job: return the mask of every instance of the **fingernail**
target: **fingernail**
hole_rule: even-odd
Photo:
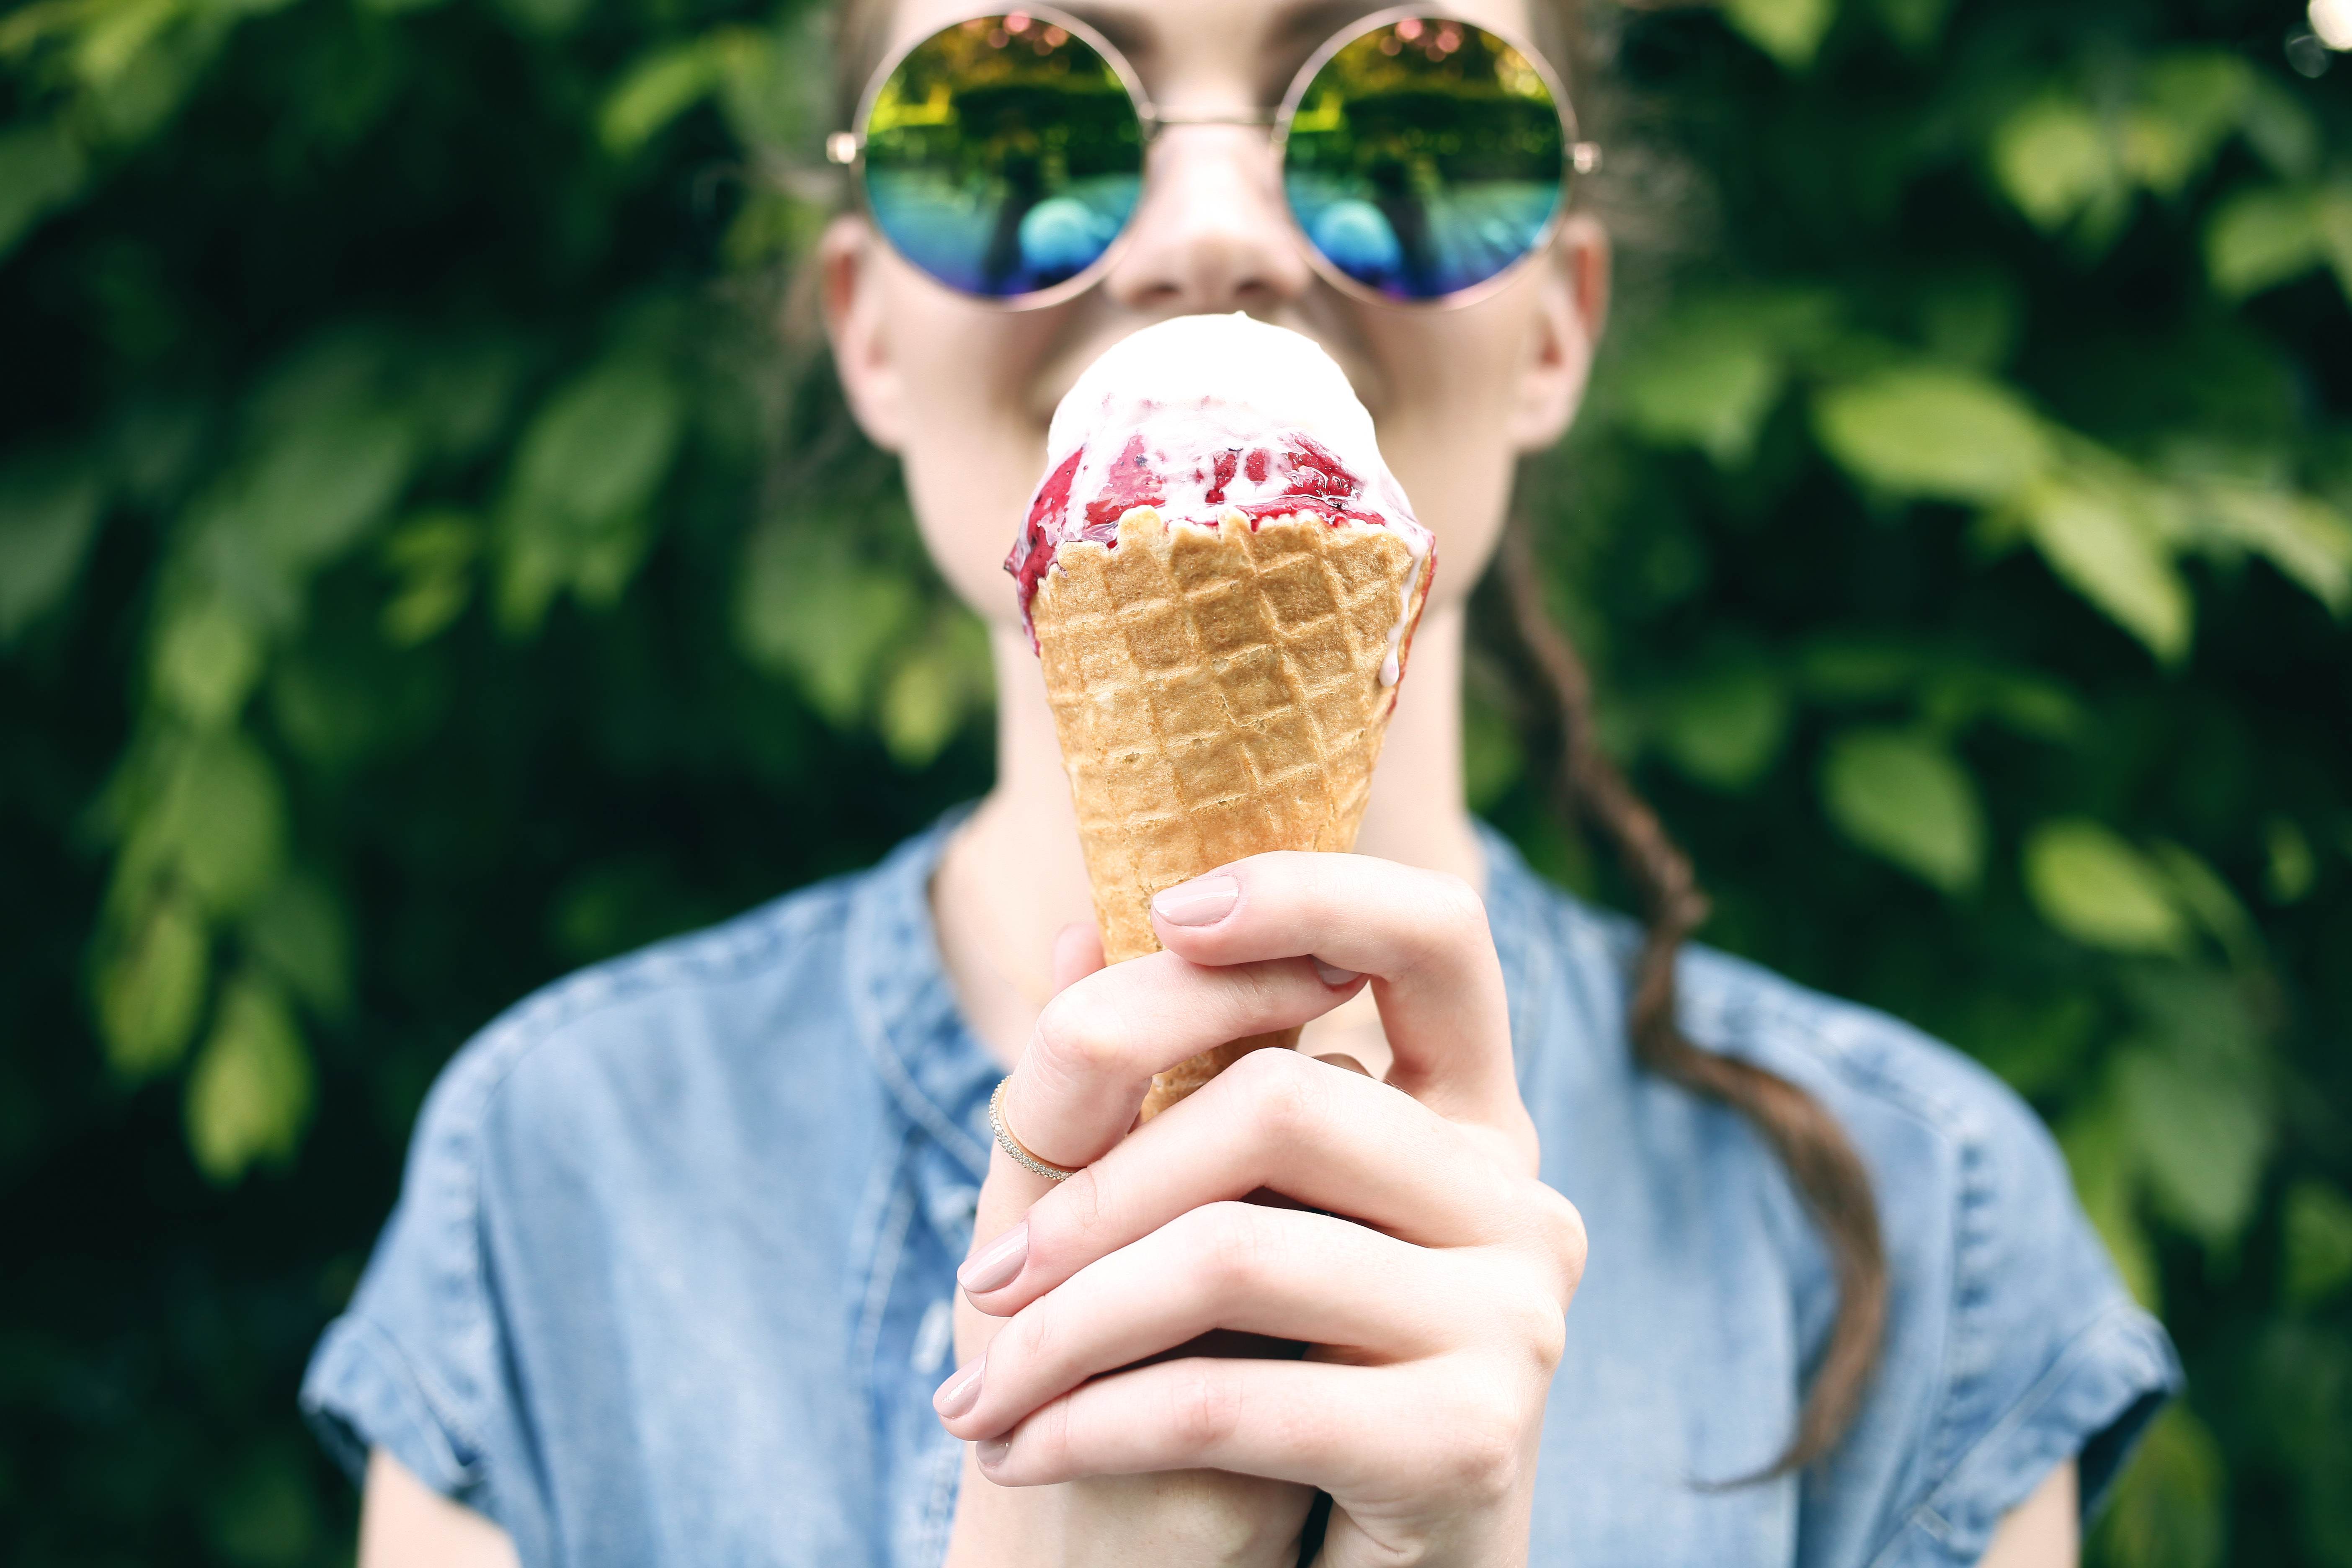
[[[1001,1464],[1008,1457],[1012,1444],[1010,1436],[999,1436],[980,1441],[976,1446],[978,1462],[984,1468],[992,1468]]]
[[[1326,985],[1337,988],[1351,984],[1360,977],[1360,972],[1351,972],[1326,963],[1318,958],[1313,958],[1313,965],[1319,977]]]
[[[1018,1276],[1025,1263],[1028,1241],[1025,1220],[991,1242],[986,1247],[965,1262],[958,1270],[959,1284],[969,1293],[981,1294],[1002,1289]]]
[[[1203,877],[1158,893],[1150,902],[1154,915],[1171,925],[1189,928],[1213,925],[1227,916],[1238,900],[1241,891],[1237,879],[1223,874]]]
[[[968,1413],[977,1403],[982,1390],[985,1356],[959,1370],[937,1390],[933,1401],[935,1412],[942,1420],[954,1420]]]

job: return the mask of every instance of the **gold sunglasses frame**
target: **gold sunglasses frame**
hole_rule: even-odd
[[[1307,90],[1334,55],[1367,35],[1409,18],[1455,23],[1498,39],[1518,52],[1542,79],[1560,121],[1566,151],[1559,199],[1546,225],[1522,255],[1494,275],[1465,289],[1426,300],[1399,300],[1355,279],[1332,263],[1307,234],[1286,194],[1282,205],[1292,237],[1322,281],[1358,300],[1408,310],[1458,309],[1495,293],[1549,248],[1567,219],[1573,179],[1601,167],[1601,148],[1579,138],[1574,108],[1562,80],[1545,57],[1515,35],[1437,6],[1397,6],[1372,13],[1331,35],[1299,68],[1277,109],[1241,113],[1196,113],[1160,108],[1152,102],[1129,62],[1107,38],[1083,22],[1049,5],[1030,5],[981,13],[933,30],[895,49],[877,68],[861,96],[853,131],[834,132],[825,141],[827,161],[851,171],[861,210],[887,245],[888,237],[872,214],[865,179],[866,132],[881,90],[906,58],[939,34],[969,21],[1017,15],[1062,29],[1095,51],[1124,86],[1143,132],[1145,190],[1150,180],[1150,150],[1160,131],[1172,126],[1230,125],[1270,128],[1269,147],[1277,169],[1284,160],[1290,129]],[[913,267],[937,287],[985,306],[1010,310],[1039,310],[1069,300],[1094,286],[1113,268],[1131,239],[1136,222],[1132,213],[1101,256],[1081,271],[1049,288],[1017,296],[987,296],[959,289]]]

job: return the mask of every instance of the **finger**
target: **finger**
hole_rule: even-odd
[[[1106,966],[1098,929],[1090,922],[1071,922],[1059,929],[1052,950],[1051,984],[1055,994]]]
[[[1324,983],[1309,962],[1298,958],[1207,968],[1165,952],[1148,955],[1090,974],[1059,994],[1045,1008],[1003,1094],[1006,1124],[1030,1153],[1051,1165],[1076,1168],[1090,1163],[1127,1135],[1154,1074],[1225,1042],[1301,1025],[1345,1001],[1360,984],[1352,978],[1338,987]]]
[[[1000,1435],[1034,1410],[1087,1381],[1223,1330],[1314,1343],[1358,1362],[1387,1362],[1438,1352],[1460,1331],[1447,1305],[1472,1297],[1461,1279],[1468,1257],[1422,1249],[1328,1215],[1222,1202],[1191,1211],[1144,1238],[1093,1264],[1017,1314],[991,1342],[983,1363],[962,1368],[942,1384],[934,1405],[950,1432],[968,1440]]]
[[[1314,1208],[1335,1212],[1418,1246],[1443,1247],[1519,1243],[1559,1263],[1561,1300],[1572,1292],[1585,1247],[1580,1218],[1562,1195],[1503,1163],[1491,1136],[1447,1121],[1404,1095],[1370,1079],[1288,1052],[1262,1051],[1244,1058],[1187,1100],[1147,1123],[1098,1162],[1037,1200],[1026,1213],[1019,1263],[990,1276],[972,1299],[992,1315],[1011,1315],[1093,1262],[1137,1242],[1189,1210],[1269,1189]]]
[[[1343,1051],[1318,1055],[1313,1058],[1317,1061],[1368,1078],[1371,1077],[1368,1068],[1355,1057]]]
[[[1018,1268],[1024,1234],[1013,1234],[1024,1213],[1055,1184],[1015,1163],[1000,1145],[991,1148],[991,1165],[974,1216],[974,1242],[959,1273],[960,1278],[985,1279]],[[1091,922],[1070,922],[1057,931],[1049,959],[1053,990],[1056,994],[1106,966],[1098,931]],[[984,1341],[986,1331],[979,1323],[966,1323],[959,1313],[959,1352],[967,1340]]]
[[[1307,954],[1334,969],[1372,975],[1384,1030],[1396,1057],[1388,1081],[1454,1118],[1481,1120],[1517,1133],[1527,1123],[1512,1069],[1507,1008],[1499,965],[1481,900],[1461,879],[1363,856],[1284,852],[1250,857],[1160,894],[1153,901],[1153,928],[1169,952],[1203,965],[1239,964]]]
[[[1493,1409],[1511,1394],[1489,1385],[1493,1377],[1451,1357],[1391,1367],[1357,1367],[1314,1362],[1244,1361],[1186,1356],[1089,1382],[1042,1407],[1005,1435],[978,1442],[976,1455],[983,1474],[1002,1486],[1034,1486],[1096,1476],[1206,1468],[1296,1482],[1342,1496],[1444,1488],[1454,1474],[1486,1476],[1499,1434],[1512,1434],[1517,1424],[1495,1420]]]

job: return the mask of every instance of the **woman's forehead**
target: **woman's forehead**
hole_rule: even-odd
[[[1396,7],[1366,4],[1361,0],[1076,0],[1050,7],[1076,17],[1099,32],[1147,75],[1155,62],[1180,52],[1194,63],[1215,58],[1247,77],[1262,76],[1268,66],[1277,68],[1282,79],[1272,84],[1276,94],[1313,48],[1356,21]],[[894,12],[888,48],[892,54],[946,26],[978,16],[1014,11],[1017,5],[991,6],[982,0],[900,0]],[[1526,0],[1452,0],[1429,7],[1432,14],[1450,15],[1525,38],[1531,32]]]

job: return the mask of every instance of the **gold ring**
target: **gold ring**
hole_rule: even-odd
[[[1040,1160],[1024,1146],[1011,1131],[1003,1114],[1003,1100],[1011,1079],[1009,1075],[999,1082],[988,1103],[990,1121],[998,1145],[1015,1162],[1034,1174],[1055,1182],[1064,1181],[1077,1173],[1077,1168],[1061,1168]]]

